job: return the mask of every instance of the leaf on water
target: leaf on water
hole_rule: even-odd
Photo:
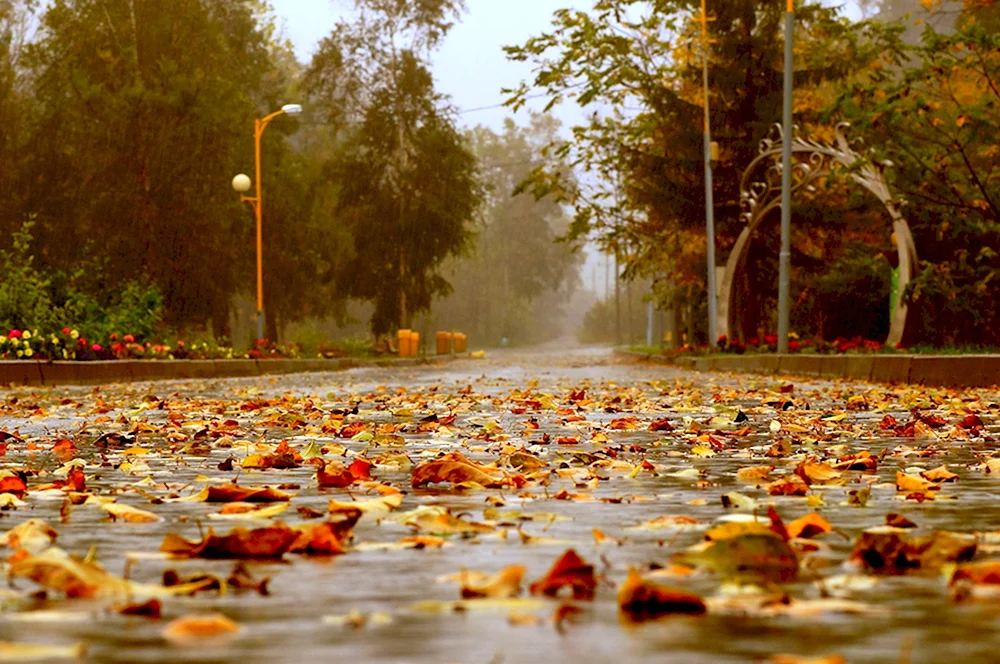
[[[959,475],[948,470],[947,465],[942,465],[930,470],[921,472],[920,476],[926,480],[937,483],[954,481],[958,479]]]
[[[761,581],[783,583],[794,581],[798,575],[799,567],[797,555],[783,538],[773,532],[744,534],[718,541],[704,543],[674,555],[674,562],[715,571],[727,579],[752,582]]]
[[[494,527],[487,524],[468,521],[454,515],[446,508],[438,506],[422,506],[411,511],[399,515],[396,520],[400,523],[416,528],[420,531],[434,535],[455,535],[470,536],[495,531]]]
[[[794,539],[799,538],[811,538],[824,533],[831,532],[833,529],[824,517],[817,513],[813,512],[798,518],[786,524],[786,529],[789,536]]]
[[[848,664],[846,659],[842,656],[838,654],[827,655],[811,657],[788,654],[776,654],[765,660],[765,664]]]
[[[758,485],[766,481],[768,476],[774,469],[773,465],[756,466],[740,468],[736,474],[737,481],[748,484]]]
[[[342,502],[332,499],[329,501],[328,512],[331,514],[340,514],[354,510],[359,510],[365,514],[386,514],[399,507],[403,499],[401,492],[367,500],[363,500],[348,502]]]
[[[939,490],[940,486],[934,482],[919,476],[910,475],[899,471],[896,472],[896,488],[897,492],[910,493],[923,493],[934,490]]]
[[[630,621],[637,623],[653,620],[672,614],[701,615],[706,614],[706,606],[700,595],[667,587],[645,579],[636,570],[631,569],[626,580],[619,589],[617,599],[621,614]]]
[[[344,513],[342,520],[299,525],[295,528],[299,535],[290,547],[288,552],[312,555],[339,555],[347,552],[349,543],[353,537],[352,530],[361,516],[360,509],[350,514]]]
[[[986,560],[973,563],[964,563],[957,565],[950,578],[949,585],[953,586],[960,582],[967,582],[977,584],[981,584],[1000,585],[1000,561],[996,560]]]
[[[590,600],[594,598],[597,582],[593,566],[585,563],[573,549],[569,549],[557,560],[544,577],[531,584],[529,589],[532,594],[544,594],[550,596],[557,596],[560,590],[565,587],[570,587],[574,600]]]
[[[920,569],[937,569],[948,563],[964,562],[969,560],[976,554],[978,539],[973,535],[938,530],[927,536],[910,536],[904,531],[883,526],[865,530],[855,543],[849,561],[862,566],[878,574],[897,575]]]
[[[373,612],[368,614],[364,614],[356,610],[352,610],[345,615],[328,615],[322,616],[321,621],[325,624],[357,629],[369,626],[379,626],[392,624],[393,619],[390,614],[382,612]]]
[[[770,496],[806,496],[809,490],[809,486],[796,476],[787,476],[779,479],[769,484],[767,488]]]
[[[833,482],[841,477],[842,472],[835,469],[829,464],[825,462],[817,462],[814,458],[810,457],[806,459],[795,468],[795,474],[803,480],[807,485],[818,484],[828,484]]]
[[[130,523],[147,523],[161,520],[161,517],[151,512],[125,504],[117,503],[110,503],[99,506],[114,520],[121,520]]]
[[[240,520],[264,520],[269,519],[285,511],[290,507],[290,503],[286,502],[280,502],[263,507],[259,507],[253,503],[228,503],[217,513],[212,513],[208,514],[208,518],[217,519]]]
[[[517,597],[521,592],[521,583],[527,567],[520,565],[511,565],[494,575],[485,579],[478,579],[471,577],[463,578],[460,592],[463,599],[487,598],[508,598]]]
[[[203,645],[207,642],[213,644],[226,643],[238,634],[241,628],[239,624],[218,612],[190,614],[180,617],[167,624],[161,632],[162,637],[168,641],[180,645]]]
[[[283,524],[253,529],[238,527],[223,536],[216,535],[211,527],[201,541],[188,540],[174,533],[168,533],[161,544],[160,551],[176,557],[188,558],[239,559],[266,559],[281,558],[299,538],[299,532]]]
[[[23,550],[33,554],[39,553],[53,544],[58,536],[58,532],[42,520],[38,519],[31,519],[20,524],[0,535],[0,545],[15,550]]]
[[[287,501],[291,499],[292,495],[269,487],[244,487],[233,484],[226,484],[218,486],[207,486],[196,494],[185,498],[178,499],[179,502],[272,502]]]
[[[9,641],[0,641],[0,662],[26,662],[77,659],[83,659],[86,655],[86,643],[80,643],[73,645],[65,646]]]
[[[451,452],[437,459],[419,464],[413,470],[411,478],[411,485],[416,488],[433,483],[449,483],[453,484],[472,483],[488,488],[498,488],[507,486],[511,483],[508,477],[495,477],[494,474],[503,472],[497,469],[487,468],[468,459],[459,452]]]

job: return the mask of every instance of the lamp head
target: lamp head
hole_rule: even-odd
[[[294,116],[301,114],[302,110],[302,106],[298,104],[288,104],[283,106],[281,110],[284,111],[285,114]]]
[[[232,186],[235,191],[242,193],[249,191],[251,184],[251,180],[246,174],[237,174],[232,181]]]

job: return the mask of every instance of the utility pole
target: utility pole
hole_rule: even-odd
[[[778,332],[778,353],[788,353],[790,293],[790,234],[791,212],[791,148],[793,132],[792,115],[793,87],[793,56],[794,0],[787,0],[787,8],[785,16],[784,85],[782,147],[782,192],[781,215],[781,244],[779,256]]]
[[[702,0],[701,7],[702,46],[703,52],[704,125],[704,166],[706,209],[707,263],[708,327],[708,342],[710,347],[715,347],[717,342],[717,318],[714,212],[712,166],[712,146],[710,124],[708,69],[709,46],[711,42],[708,38],[706,0]]]

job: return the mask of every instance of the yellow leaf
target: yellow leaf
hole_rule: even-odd
[[[134,507],[126,504],[114,503],[100,505],[100,509],[108,513],[111,518],[115,520],[121,520],[130,523],[147,523],[161,520],[161,517],[151,512]]]

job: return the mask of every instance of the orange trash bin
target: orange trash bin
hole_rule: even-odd
[[[452,353],[452,333],[445,331],[438,331],[436,334],[436,347],[438,355],[444,355]]]
[[[406,357],[410,356],[410,335],[411,333],[409,329],[400,329],[397,334],[398,346],[398,351],[399,357]]]
[[[453,336],[454,342],[454,352],[457,354],[466,353],[466,347],[467,337],[465,334],[456,332]]]
[[[417,357],[419,353],[419,347],[420,333],[412,331],[410,333],[410,349],[409,347],[411,357]]]

